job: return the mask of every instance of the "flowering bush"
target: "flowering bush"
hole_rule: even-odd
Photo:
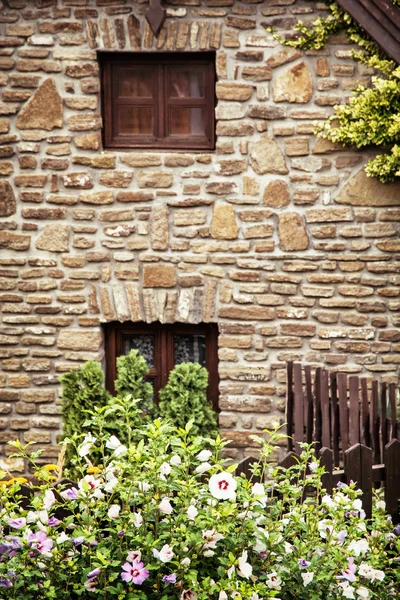
[[[225,444],[220,438],[208,439],[191,436],[191,424],[178,431],[157,420],[143,428],[140,441],[124,445],[114,436],[103,434],[68,440],[75,452],[75,468],[81,475],[76,485],[64,481],[53,488],[52,466],[36,467],[39,482],[29,506],[21,507],[21,483],[15,480],[0,487],[3,503],[0,514],[0,598],[7,600],[77,599],[160,600],[226,600],[230,599],[333,600],[345,598],[386,600],[399,597],[399,581],[396,577],[396,560],[400,550],[398,531],[386,516],[384,502],[376,500],[372,522],[366,523],[359,496],[353,485],[341,485],[331,496],[324,494],[321,484],[322,470],[309,447],[305,447],[298,464],[286,471],[269,463],[273,450],[274,432],[269,442],[261,441],[261,459],[254,471],[254,478],[267,477],[266,484],[234,476],[234,466],[225,466],[220,454]],[[90,458],[93,452],[102,454],[102,465],[92,468]],[[18,454],[28,458],[27,448],[14,443]],[[35,464],[37,453],[29,459]]]

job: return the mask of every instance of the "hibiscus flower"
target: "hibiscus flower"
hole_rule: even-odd
[[[127,562],[122,566],[123,571],[121,574],[121,578],[127,583],[133,583],[137,585],[141,585],[150,575],[149,571],[144,567],[144,563],[135,560],[131,563]]]
[[[237,483],[231,473],[226,472],[222,472],[212,475],[209,481],[209,488],[210,492],[214,498],[221,500],[236,500],[236,493]]]

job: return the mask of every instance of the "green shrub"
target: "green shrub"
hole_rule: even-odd
[[[108,404],[110,397],[104,386],[104,374],[102,369],[100,363],[93,361],[86,361],[79,371],[71,371],[63,375],[60,379],[62,387],[63,438],[67,438],[78,432],[83,432],[85,423],[92,412],[95,406],[102,407]],[[65,458],[65,464],[69,466],[71,449],[68,446]]]
[[[160,399],[159,408],[161,417],[170,420],[174,426],[183,428],[188,421],[193,421],[192,434],[211,436],[218,434],[217,416],[207,397],[208,371],[198,363],[183,363],[178,365],[171,371],[167,385],[160,393]]]
[[[106,390],[104,386],[104,374],[100,363],[93,361],[86,361],[80,371],[71,371],[61,377],[63,409],[63,438],[68,438],[76,434],[83,434],[88,431],[90,425],[89,420],[95,409],[103,408],[106,415],[114,417],[104,420],[102,427],[103,431],[115,436],[123,443],[127,442],[128,434],[124,420],[120,418],[123,404],[130,407],[130,417],[136,428],[143,425],[152,411],[153,388],[144,378],[148,371],[147,363],[137,350],[131,350],[128,355],[119,357],[117,361],[117,378],[115,386],[119,398],[112,397]],[[65,458],[65,465],[70,469],[70,474],[74,475],[70,458],[71,447],[69,445]],[[95,436],[99,435],[99,431],[91,425],[91,430]],[[100,460],[100,455],[94,458]]]
[[[140,400],[139,405],[140,409],[145,413],[152,413],[154,409],[153,402],[153,388],[151,384],[145,381],[149,368],[144,357],[140,354],[138,350],[132,350],[127,354],[117,358],[117,379],[115,382],[115,389],[118,396],[122,398],[128,394],[134,399]]]

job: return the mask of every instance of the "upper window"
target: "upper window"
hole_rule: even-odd
[[[146,54],[140,53],[119,55],[107,54],[103,56],[103,92],[105,139],[105,147],[120,148],[151,148],[212,149],[214,145],[215,73],[215,55],[208,53],[189,53],[158,53]]]
[[[218,407],[218,330],[216,324],[199,324],[195,325],[181,324],[165,325],[157,323],[150,324],[142,323],[112,323],[105,325],[106,355],[106,373],[107,387],[112,394],[114,390],[114,382],[116,378],[116,358],[127,353],[132,349],[138,350],[145,358],[149,368],[147,379],[152,383],[157,401],[159,390],[165,387],[168,381],[169,374],[175,365],[185,362],[196,362],[207,368],[209,375],[208,396],[216,411]]]

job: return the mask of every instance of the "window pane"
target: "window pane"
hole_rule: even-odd
[[[139,351],[141,355],[145,358],[149,368],[154,368],[154,335],[129,335],[123,337],[123,350],[124,354],[128,354],[131,349],[135,349]]]
[[[170,109],[170,135],[196,135],[205,136],[205,127],[204,108],[175,107]]]
[[[176,365],[185,362],[196,362],[204,366],[206,365],[205,357],[206,343],[206,335],[174,335],[174,364]]]
[[[197,69],[188,70],[188,69],[174,68],[170,70],[170,98],[204,98],[204,72]]]
[[[153,135],[154,129],[154,112],[153,107],[139,107],[129,106],[127,107],[119,107],[118,118],[118,133],[121,134],[144,135]]]
[[[123,97],[146,98],[150,98],[154,97],[154,69],[141,67],[139,68],[124,68],[118,70],[118,96]]]

